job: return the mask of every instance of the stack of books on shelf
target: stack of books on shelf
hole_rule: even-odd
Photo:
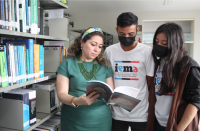
[[[0,0],[0,29],[10,30],[14,31],[30,33],[34,34],[38,34],[40,29],[39,28],[40,22],[39,24],[40,18],[40,8],[38,8],[39,3],[40,5],[40,0]]]
[[[44,56],[43,45],[35,44],[33,44],[33,39],[20,39],[18,40],[3,40],[3,44],[0,45],[0,81],[1,85],[0,87],[4,87],[29,81],[36,79],[43,78],[44,76]]]
[[[39,126],[32,130],[33,131],[60,131],[60,116],[54,116],[52,117]]]

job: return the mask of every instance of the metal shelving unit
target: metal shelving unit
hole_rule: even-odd
[[[68,8],[67,4],[62,3],[57,0],[40,0],[40,7],[45,10],[54,9],[67,9]]]
[[[8,30],[0,29],[0,37],[13,38],[20,39],[33,39],[40,43],[41,44],[45,44],[42,42],[47,41],[67,41],[70,39],[66,38],[62,38],[51,36],[43,35],[44,33],[44,21],[45,23],[44,16],[44,10],[53,9],[67,9],[68,7],[67,5],[60,2],[56,0],[40,0],[40,6],[37,8],[40,8],[40,35],[36,34],[27,33],[21,32],[12,31]],[[54,73],[44,73],[44,75],[45,77],[40,79],[34,80],[29,81],[18,84],[17,84],[10,86],[0,88],[0,93],[6,91],[13,89],[19,88],[23,86],[29,85],[43,81],[51,79],[56,77],[56,74]],[[38,113],[36,114],[37,120],[36,124],[35,124],[31,126],[26,130],[24,131],[30,131],[38,126],[47,120],[60,110],[58,110],[54,112],[49,114],[43,113]],[[19,131],[17,130],[0,127],[0,131]]]

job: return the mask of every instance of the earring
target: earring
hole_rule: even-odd
[[[82,51],[82,46],[81,49]]]

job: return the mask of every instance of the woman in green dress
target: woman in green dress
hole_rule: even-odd
[[[112,77],[113,75],[112,70],[103,55],[102,48],[103,50],[103,40],[104,36],[102,30],[99,28],[89,28],[82,32],[80,36],[76,38],[74,42],[70,47],[68,51],[73,57],[67,59],[63,61],[57,70],[57,93],[60,101],[63,103],[61,111],[61,131],[111,131],[111,126],[112,122],[110,108],[106,105],[104,101],[96,99],[100,96],[94,92],[86,96],[86,91],[87,81],[92,80],[98,80],[108,83],[113,89],[113,81]]]

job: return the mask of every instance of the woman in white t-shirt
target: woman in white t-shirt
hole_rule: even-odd
[[[199,116],[200,100],[200,68],[196,61],[191,58],[185,48],[184,37],[182,29],[178,24],[172,23],[167,23],[158,27],[154,36],[153,43],[153,47],[152,54],[156,65],[155,69],[154,80],[151,85],[151,88],[149,92],[149,112],[147,126],[146,130],[149,131],[194,131],[198,131]]]

